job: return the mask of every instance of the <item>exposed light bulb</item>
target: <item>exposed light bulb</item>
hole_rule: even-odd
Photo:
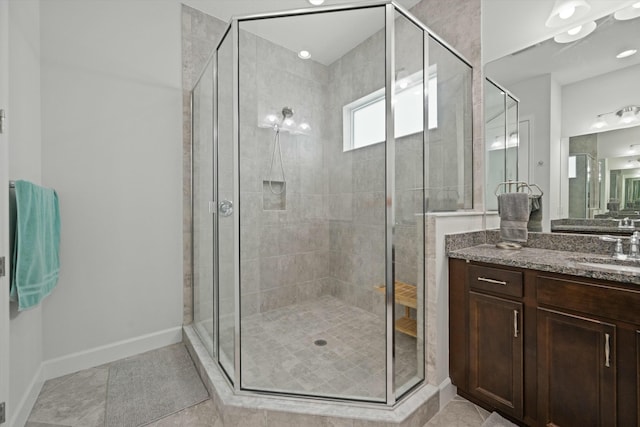
[[[571,17],[575,12],[575,8],[574,6],[570,4],[565,4],[567,5],[563,5],[558,11],[558,14],[559,18],[565,20]]]
[[[582,27],[581,24],[580,26],[573,28],[567,31],[568,34],[571,35],[575,35],[579,33],[581,31]]]
[[[300,129],[305,130],[305,131],[310,129],[310,125],[307,123],[302,123],[299,125]]]
[[[283,123],[287,126],[291,126],[293,124],[293,120],[291,119],[285,119]]]
[[[302,50],[298,52],[298,57],[302,59],[307,59],[311,58],[311,55],[309,51],[306,50]]]
[[[308,0],[309,3],[315,6],[316,6],[320,5],[324,3],[324,0]]]

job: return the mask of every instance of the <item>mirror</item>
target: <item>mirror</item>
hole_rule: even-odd
[[[485,206],[487,211],[494,211],[498,209],[495,193],[498,186],[503,182],[518,180],[519,161],[518,112],[518,101],[513,95],[496,83],[487,78],[485,82],[485,139],[486,143],[485,170],[486,194]]]
[[[485,64],[485,75],[505,88],[519,100],[519,119],[520,139],[531,138],[528,147],[519,146],[518,157],[527,157],[525,166],[519,159],[518,179],[539,185],[544,191],[546,200],[543,206],[543,231],[550,231],[550,220],[579,218],[586,220],[635,216],[640,212],[640,97],[640,53],[620,58],[615,56],[630,48],[640,49],[640,8],[633,8],[636,2],[612,1],[604,5],[619,7],[603,13],[596,5],[591,9],[601,15],[586,17],[572,28],[547,29],[549,33],[561,40],[569,31],[576,32],[579,25],[586,27],[589,21],[595,21],[595,30],[583,37],[567,43],[560,43],[550,37]],[[550,12],[554,2],[543,0],[527,6],[545,8]],[[526,33],[533,24],[522,17],[521,33]],[[485,89],[485,107],[494,102],[492,92]],[[483,7],[490,4],[493,0],[483,0]],[[493,142],[486,139],[487,146]]]

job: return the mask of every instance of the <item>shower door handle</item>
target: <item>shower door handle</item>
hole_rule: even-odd
[[[219,211],[221,216],[226,217],[231,216],[233,213],[233,202],[228,200],[224,200],[220,202],[219,203]]]

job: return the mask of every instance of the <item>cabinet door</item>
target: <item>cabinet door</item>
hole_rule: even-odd
[[[523,413],[523,348],[521,328],[522,322],[522,304],[508,300],[474,292],[470,292],[469,299],[470,314],[469,323],[469,362],[469,392],[477,397],[508,414],[521,418]]]
[[[573,427],[594,426],[616,426],[616,381],[615,326],[595,320],[540,308],[537,313],[538,329],[537,357],[538,361],[538,417],[539,425],[546,426]]]

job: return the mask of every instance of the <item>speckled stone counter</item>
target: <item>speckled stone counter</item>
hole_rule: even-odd
[[[593,278],[640,285],[640,261],[632,260],[613,260],[610,255],[613,251],[613,243],[601,241],[597,236],[562,234],[558,233],[530,233],[528,242],[519,250],[498,249],[495,245],[499,240],[499,233],[495,230],[446,235],[445,241],[448,257],[521,268]],[[598,264],[616,265],[615,270],[597,266]],[[597,264],[587,266],[582,263]],[[625,247],[626,254],[629,248]]]

